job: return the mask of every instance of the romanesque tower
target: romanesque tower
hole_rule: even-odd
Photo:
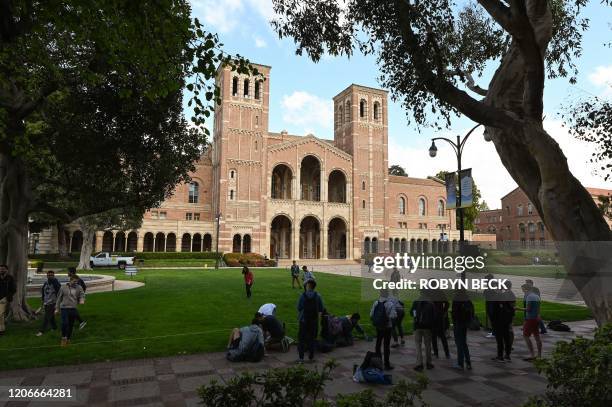
[[[221,214],[219,241],[219,250],[224,251],[264,252],[263,247],[259,247],[266,229],[259,224],[266,206],[261,203],[265,196],[264,172],[265,150],[265,141],[268,130],[270,67],[253,64],[259,72],[260,76],[251,76],[239,74],[228,67],[220,68],[216,79],[217,85],[221,90],[222,104],[216,107],[214,126],[213,155],[213,213]]]
[[[353,198],[353,245],[356,249],[355,258],[361,252],[362,246],[366,238],[381,250],[388,234],[385,221],[386,193],[388,178],[387,91],[356,85],[351,85],[334,98],[334,140],[337,147],[353,156]]]

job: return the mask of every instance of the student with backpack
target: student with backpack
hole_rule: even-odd
[[[315,291],[316,283],[314,278],[305,282],[305,292],[300,296],[297,307],[299,324],[298,333],[298,350],[299,358],[298,363],[303,363],[305,350],[308,349],[310,362],[314,359],[314,353],[315,343],[318,332],[318,321],[324,309],[323,302],[320,295]]]
[[[247,266],[244,266],[242,272],[244,279],[246,291],[246,295],[250,300],[252,293],[252,288],[254,281],[254,276]]]
[[[449,326],[448,317],[449,303],[443,290],[439,290],[436,294],[435,300],[433,301],[434,307],[434,321],[432,331],[432,343],[433,355],[437,358],[439,357],[438,344],[438,339],[440,340],[446,359],[450,359],[450,355],[447,338],[446,337],[446,331]]]
[[[405,316],[404,303],[398,299],[395,295],[390,295],[389,299],[393,304],[395,308],[396,314],[396,318],[392,322],[392,336],[394,343],[392,346],[394,348],[405,344],[404,338],[403,321]],[[398,336],[400,341],[398,343]]]
[[[42,336],[49,326],[54,330],[57,328],[55,318],[55,307],[57,299],[57,296],[62,286],[56,278],[53,270],[49,270],[47,273],[47,279],[41,289],[41,308],[44,309],[44,321],[41,329],[35,336]]]
[[[370,313],[370,317],[377,333],[375,350],[377,355],[381,356],[381,345],[383,346],[384,356],[384,370],[390,370],[394,368],[390,363],[390,344],[392,329],[392,322],[397,316],[394,304],[388,300],[389,294],[387,289],[381,289],[379,299],[374,302]]]
[[[424,342],[426,356],[426,365],[427,369],[431,369],[435,367],[432,363],[431,345],[432,337],[432,330],[434,326],[434,306],[426,292],[422,290],[418,299],[412,303],[411,314],[414,320],[414,336],[417,353],[417,366],[413,367],[415,371],[423,371],[423,359],[422,346]]]
[[[471,371],[471,362],[467,340],[467,333],[468,327],[474,316],[474,308],[473,304],[469,298],[465,289],[459,289],[456,293],[452,303],[451,313],[452,317],[455,343],[457,348],[457,362],[454,366],[455,368],[462,369],[466,368]]]
[[[306,290],[306,283],[310,280],[315,280],[314,274],[310,271],[308,270],[307,266],[304,265],[302,268],[303,274],[303,284],[305,292]]]
[[[240,328],[235,328],[231,331],[228,343],[227,350],[226,359],[233,362],[245,361],[258,362],[262,360],[265,353],[263,332],[261,328],[261,322],[256,318],[251,321],[251,325]]]

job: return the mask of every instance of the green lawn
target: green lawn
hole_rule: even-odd
[[[564,267],[562,266],[547,265],[529,266],[494,265],[488,265],[484,271],[484,272],[488,273],[536,277],[559,278],[565,278],[567,275]],[[471,271],[477,271],[475,269]]]
[[[301,290],[290,288],[290,279],[286,270],[254,269],[255,281],[253,298],[249,301],[245,297],[242,277],[237,269],[218,270],[143,270],[134,279],[146,282],[144,287],[126,291],[90,294],[80,310],[82,315],[90,324],[82,331],[76,331],[71,346],[59,349],[59,333],[48,333],[42,337],[34,337],[42,321],[9,324],[6,335],[0,339],[0,369],[8,369],[160,356],[224,350],[230,328],[247,324],[260,305],[266,302],[276,302],[278,316],[287,323],[290,336],[296,337],[296,303]],[[330,313],[340,315],[358,311],[367,319],[372,300],[361,300],[361,279],[318,273],[317,278],[318,288]],[[582,320],[590,318],[590,312],[582,307],[543,303],[542,312],[544,319]],[[114,275],[118,278],[127,278],[119,271],[99,270],[105,274]],[[475,304],[482,321],[484,303],[476,299]],[[39,304],[39,299],[31,299],[30,304],[36,308]],[[408,317],[404,324],[410,332],[411,322]],[[366,324],[366,330],[373,331]]]

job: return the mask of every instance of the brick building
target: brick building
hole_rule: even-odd
[[[516,247],[527,248],[548,247],[552,241],[550,234],[543,223],[539,214],[524,192],[520,188],[516,188],[501,198],[501,209],[489,210],[480,212],[474,223],[474,234],[496,233],[498,247],[512,248]],[[596,188],[586,188],[596,202],[600,196],[612,196],[612,190]],[[608,224],[612,227],[612,221],[608,219]]]
[[[215,110],[212,144],[198,163],[191,183],[177,186],[174,195],[159,207],[147,211],[139,231],[101,231],[96,234],[96,251],[215,251],[218,225],[219,250],[225,252],[255,252],[283,259],[299,258],[314,259],[359,259],[364,252],[415,251],[433,252],[456,249],[459,234],[456,228],[454,210],[446,210],[444,183],[440,180],[393,176],[388,175],[387,91],[352,84],[334,97],[334,140],[318,138],[312,135],[300,136],[269,131],[269,94],[271,67],[262,65],[256,66],[265,79],[240,75],[226,67],[218,71],[217,82],[222,94],[222,103]],[[43,236],[39,236],[38,252],[53,251],[57,231],[50,230]],[[82,234],[74,225],[67,225],[67,237],[74,252],[79,250]],[[443,231],[449,244],[439,241]]]

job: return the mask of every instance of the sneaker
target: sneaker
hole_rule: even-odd
[[[39,332],[36,333],[35,336],[39,337],[43,335],[43,333],[39,331]]]
[[[430,363],[426,365],[426,367],[429,371],[430,370],[434,368],[434,365]]]
[[[423,365],[418,365],[414,367],[414,370],[419,372],[423,371]]]
[[[487,333],[486,338],[494,338],[495,336],[492,332],[488,332],[490,333]]]
[[[82,321],[79,325],[79,329],[81,330],[87,325],[87,321]]]
[[[504,358],[507,362],[511,362],[511,358],[510,355],[506,355]]]
[[[452,367],[455,369],[462,370],[464,370],[464,367],[463,366],[458,364],[459,363],[454,363]]]
[[[466,369],[468,370],[472,370],[472,366],[471,363],[466,363]]]

